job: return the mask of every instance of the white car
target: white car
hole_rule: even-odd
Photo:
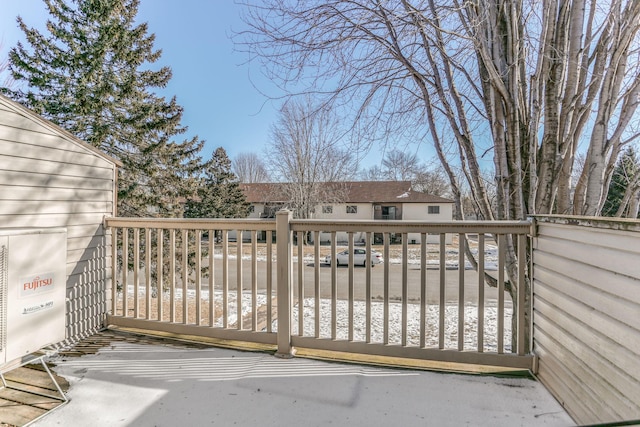
[[[368,259],[372,267],[383,262],[382,255],[376,251],[372,251],[370,256],[367,256],[367,253],[365,249],[355,248],[353,251],[353,261],[354,265],[359,265],[366,266]],[[338,266],[343,265],[348,265],[349,261],[349,250],[345,250],[338,253],[336,257],[336,262]],[[325,262],[330,265],[332,259],[330,255],[325,258]]]

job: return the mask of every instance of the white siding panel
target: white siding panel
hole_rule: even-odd
[[[570,334],[557,327],[557,322],[540,318],[540,329],[555,334],[556,339],[543,340],[539,345],[548,349],[549,359],[553,359],[556,354],[564,354],[568,358],[564,360],[556,358],[577,381],[574,391],[579,399],[591,402],[591,406],[598,405],[598,416],[607,415],[603,422],[629,418],[635,405],[636,411],[640,409],[629,397],[633,396],[637,389],[638,383],[627,377],[624,372],[619,372],[599,359],[597,353],[585,347]],[[541,361],[544,355],[540,355]]]
[[[452,221],[452,203],[443,203],[439,204],[433,203],[404,203],[402,206],[402,220],[412,220],[436,222],[441,221]],[[428,206],[439,206],[439,214],[428,214]]]
[[[578,424],[586,424],[595,419],[615,419],[616,417],[608,405],[590,390],[586,388],[583,380],[567,369],[568,364],[559,362],[554,356],[562,347],[549,339],[543,339],[544,343],[549,345],[549,350],[543,345],[536,345],[536,352],[540,359],[538,378],[551,392]],[[543,336],[543,332],[538,331],[537,335]]]
[[[13,110],[7,109],[0,116],[0,126],[16,128],[20,132],[34,131],[36,132],[48,134],[53,134],[53,132],[32,119],[15,112]]]
[[[571,277],[549,270],[542,266],[538,266],[536,273],[536,282],[544,283],[547,287],[563,293],[584,304],[592,310],[596,310],[596,315],[603,314],[618,321],[620,321],[633,328],[640,330],[640,316],[637,311],[639,306],[628,299],[623,298],[599,288],[590,286],[580,282]],[[621,336],[620,344],[625,345],[632,336]],[[606,331],[606,333],[615,335],[620,331],[617,325],[610,331]],[[628,296],[637,298],[639,297],[636,292],[630,292]],[[640,342],[637,342],[637,352],[640,357]]]
[[[85,154],[91,154],[96,155],[87,148],[74,143],[69,142],[60,136],[52,133],[42,127],[35,129],[27,130],[9,126],[4,126],[0,122],[0,140],[13,142],[19,145],[26,144],[58,149],[63,149],[72,153]],[[101,158],[106,167],[109,163],[105,158]],[[3,117],[0,117],[1,122]]]
[[[617,250],[621,249],[631,251],[640,255],[640,247],[636,247],[638,243],[637,238],[633,233],[617,230],[607,229],[589,228],[581,229],[575,226],[549,223],[539,229],[538,236],[544,235],[553,236],[554,238],[574,242],[592,247],[603,247]]]
[[[96,232],[96,234],[92,236],[81,237],[77,237],[69,238],[67,248],[70,250],[93,249],[102,247],[107,244],[105,235],[101,235]]]
[[[75,164],[63,163],[56,162],[44,159],[32,159],[21,157],[8,157],[2,156],[0,159],[0,167],[2,170],[30,172],[35,172],[44,174],[70,176],[78,178],[83,178],[87,177],[91,178],[108,179],[113,178],[113,169]]]
[[[0,186],[25,187],[33,187],[41,189],[45,188],[47,193],[54,188],[100,190],[106,192],[113,192],[114,180],[113,176],[106,178],[99,178],[85,177],[80,180],[76,177],[60,175],[53,175],[27,171],[15,171],[4,169],[0,175]],[[0,188],[0,192],[5,190]]]
[[[534,350],[539,358],[538,376],[579,423],[588,424],[640,419],[640,314],[640,269],[637,264],[640,257],[640,222],[581,218],[552,218],[543,218],[538,222],[537,235],[533,241]]]
[[[621,299],[629,301],[636,305],[640,305],[640,283],[632,278],[624,275],[621,275],[589,265],[575,262],[570,259],[560,256],[546,253],[536,250],[536,264],[539,272],[550,271],[569,276],[581,284],[584,284],[616,296]]]
[[[0,216],[5,215],[43,214],[69,214],[92,213],[98,213],[103,214],[111,209],[111,203],[104,201],[77,201],[39,200],[36,201],[32,200],[4,200],[0,205]]]
[[[32,158],[31,151],[36,150],[40,159],[61,163],[75,164],[110,169],[109,164],[103,159],[87,151],[83,152],[72,151],[66,150],[67,144],[65,144],[63,139],[59,138],[59,146],[55,148],[51,148],[36,144],[17,143],[13,141],[4,140],[0,138],[0,156],[24,158]]]
[[[0,191],[4,200],[9,200],[43,202],[78,203],[83,201],[90,202],[111,201],[108,196],[111,192],[99,188],[95,189],[79,188],[58,188],[11,186],[0,185]],[[31,212],[25,209],[25,213]]]
[[[575,242],[568,241],[544,235],[540,235],[537,239],[537,249],[543,252],[559,256],[569,256],[574,260],[586,265],[591,265],[600,268],[604,270],[626,275],[635,279],[640,279],[640,269],[637,264],[638,260],[638,254],[634,252],[622,249],[614,249],[590,245],[580,245]]]
[[[538,309],[535,313],[540,315],[533,321],[542,328],[542,319],[549,319],[552,323],[546,325],[557,326],[568,332],[560,341],[575,355],[585,357],[585,361],[598,365],[598,372],[604,372],[610,367],[615,367],[636,380],[636,387],[640,387],[640,371],[634,371],[639,357],[637,351],[637,343],[628,342],[623,345],[616,345],[616,341],[606,334],[607,329],[612,329],[616,326],[612,320],[566,297],[543,286],[538,282],[534,283],[539,289],[536,293]],[[627,330],[618,334],[631,336],[633,330],[625,325],[617,325],[620,329]],[[569,334],[573,337],[575,341],[565,340]],[[605,323],[604,327],[598,323]],[[587,341],[590,345],[584,345]]]
[[[35,214],[29,215],[0,215],[0,227],[5,228],[18,228],[31,227],[35,228],[48,227],[67,227],[73,225],[92,225],[101,224],[105,215],[110,215],[110,213],[71,214],[67,215],[62,214],[52,215],[39,215]]]

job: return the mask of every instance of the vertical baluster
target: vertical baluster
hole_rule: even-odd
[[[505,258],[505,235],[501,234],[498,237],[498,314],[497,325],[498,333],[497,337],[498,353],[500,354],[504,353],[504,280]]]
[[[427,293],[426,288],[427,284],[426,280],[427,270],[427,239],[428,235],[425,233],[421,233],[420,237],[421,241],[420,258],[420,268],[421,272],[420,281],[420,333],[420,341],[419,345],[421,349],[426,347],[426,319],[427,297]]]
[[[237,313],[237,329],[242,330],[244,326],[243,325],[243,273],[242,265],[243,243],[243,230],[237,230],[236,233],[237,237],[236,242],[236,251],[237,255],[236,260],[236,275],[237,279],[236,286],[236,301],[237,305],[236,309]]]
[[[354,252],[354,232],[348,232],[349,261],[348,269],[348,340],[353,342],[353,332],[354,310],[354,269],[355,265]]]
[[[222,230],[222,252],[223,260],[222,264],[223,272],[222,285],[223,323],[223,328],[228,328],[228,268],[229,268],[228,264],[229,260],[228,253],[228,230]]]
[[[518,282],[517,295],[518,299],[517,316],[517,354],[523,356],[525,353],[525,344],[526,330],[527,326],[525,322],[525,313],[526,309],[525,304],[526,291],[525,286],[526,247],[526,235],[522,234],[518,234]]]
[[[134,297],[133,305],[134,303],[134,310],[133,317],[138,319],[139,315],[139,273],[140,253],[140,249],[139,228],[134,228],[133,258],[134,258],[133,262],[134,286],[133,293]]]
[[[384,255],[384,276],[383,278],[384,282],[383,284],[384,288],[383,292],[384,296],[383,303],[383,344],[389,344],[389,268],[390,264],[389,255],[390,257],[389,243],[390,237],[388,232],[383,233]]]
[[[477,317],[478,321],[477,328],[477,352],[484,352],[484,324],[485,298],[484,294],[485,256],[485,235],[479,232],[478,237],[478,312]]]
[[[151,303],[152,299],[151,280],[151,231],[149,228],[145,228],[145,281],[146,309],[145,318],[150,320],[151,316]]]
[[[209,279],[208,283],[209,295],[209,326],[212,327],[215,325],[215,316],[216,312],[215,307],[215,269],[214,265],[215,245],[215,230],[208,230],[209,237],[208,254]]]
[[[371,286],[372,288],[371,279],[372,267],[371,263],[368,263],[366,269],[365,297],[366,301],[366,342],[369,343],[371,342],[371,291]],[[366,253],[370,255],[372,252],[371,237],[371,233],[367,231],[365,244],[366,246]]]
[[[444,350],[445,324],[446,307],[445,304],[446,274],[446,233],[440,233],[439,260],[439,283],[440,287],[439,292],[439,348]]]
[[[331,235],[331,261],[332,259],[331,268],[331,339],[335,340],[337,332],[337,265],[336,236],[336,232],[332,230]]]
[[[188,271],[189,270],[188,257],[189,253],[188,252],[188,237],[189,235],[188,230],[184,229],[181,234],[182,252],[182,300],[183,324],[189,323],[188,320]]]
[[[406,347],[407,343],[408,312],[408,240],[408,233],[402,233],[402,293],[401,338],[401,345]]]
[[[257,292],[258,285],[257,276],[257,231],[252,229],[251,236],[251,243],[252,245],[251,249],[252,271],[252,331],[257,331],[258,327],[258,315]]]
[[[157,321],[164,321],[164,308],[163,306],[164,292],[163,280],[164,282],[163,271],[163,249],[164,229],[157,229],[157,260],[156,264],[157,280],[157,310],[158,314]]]
[[[170,295],[170,322],[175,323],[176,321],[176,315],[175,304],[176,294],[175,290],[176,286],[176,230],[174,229],[169,230],[170,236],[170,247],[169,260],[170,264],[169,271],[170,279],[169,277]]]
[[[195,316],[195,321],[196,325],[201,325],[202,313],[202,283],[201,279],[202,273],[201,259],[202,255],[202,230],[196,230],[195,235],[195,290],[196,296],[195,307],[196,311]]]
[[[273,292],[273,258],[272,260],[273,252],[273,233],[271,229],[267,233],[267,281],[266,285],[267,299],[267,332],[272,333],[272,327],[273,319],[272,312],[273,308],[272,304]]]
[[[303,337],[304,333],[304,251],[303,253],[304,245],[304,231],[298,231],[297,235],[298,255],[297,253],[298,263],[298,331],[298,335]]]
[[[320,337],[320,235],[319,231],[314,231],[314,277],[315,319],[315,323],[314,327],[315,337],[318,338]]]
[[[118,237],[118,228],[112,226],[111,231],[112,268],[111,274],[112,280],[111,279],[112,307],[112,313],[115,317],[119,314],[117,309],[118,305],[118,243],[117,245]]]
[[[459,288],[458,311],[458,351],[464,351],[465,325],[465,300],[464,302],[465,291],[464,287],[465,283],[465,233],[460,233],[458,237],[458,276]]]
[[[123,317],[128,317],[128,267],[129,249],[128,238],[129,232],[127,228],[122,228],[122,255],[123,283],[122,287],[123,297]]]

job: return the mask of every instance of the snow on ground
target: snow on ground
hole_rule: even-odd
[[[445,305],[444,348],[458,348],[458,305],[453,305]],[[484,307],[484,351],[497,351],[497,323],[498,311],[497,307]],[[477,326],[478,310],[476,306],[467,305],[464,309],[464,350],[475,350],[477,346]],[[426,308],[425,343],[426,347],[439,347],[439,305],[428,304]],[[417,347],[420,343],[420,304],[407,304],[407,345]],[[402,303],[389,303],[389,343],[400,345],[402,336]],[[371,306],[371,342],[383,343],[384,323],[384,303],[372,301]],[[366,337],[366,303],[362,301],[354,301],[354,321],[353,332],[355,341],[364,341]],[[348,339],[348,330],[349,312],[348,301],[340,300],[336,303],[337,313],[337,328],[336,339],[343,340]],[[320,338],[331,338],[331,300],[320,299]],[[307,297],[304,301],[303,312],[304,316],[303,325],[305,336],[315,336],[315,300]],[[505,308],[505,351],[510,351],[511,321],[511,308]],[[298,334],[298,317],[299,309],[297,305],[293,309],[293,334]]]
[[[465,305],[464,310],[464,350],[473,350],[477,349],[478,309],[475,305]],[[484,351],[497,351],[497,330],[498,308],[487,304],[484,310]],[[444,342],[445,348],[457,349],[458,337],[458,305],[445,305]],[[439,347],[439,306],[434,304],[426,305],[425,342],[426,347]],[[420,343],[420,304],[407,304],[407,345],[417,347]],[[402,336],[402,303],[389,302],[389,344],[400,345]],[[384,302],[371,301],[371,342],[382,343],[384,331]],[[355,341],[366,341],[366,303],[362,301],[354,301],[354,321],[353,332]],[[348,340],[349,305],[347,300],[338,300],[336,304],[337,316],[337,327],[336,340]],[[303,324],[304,336],[315,336],[315,298],[305,298],[303,308],[304,319]],[[331,338],[331,299],[320,299],[320,338]],[[511,349],[511,307],[504,307],[504,347],[507,352]],[[231,325],[237,322],[237,293],[230,291],[228,295],[228,314],[227,323]],[[248,316],[252,310],[252,293],[244,292],[242,299],[242,316]],[[292,311],[292,333],[298,336],[298,325],[299,307],[296,302]],[[257,293],[256,302],[257,307],[265,306],[267,302],[267,295]],[[214,327],[222,327],[222,312],[219,311]],[[182,301],[182,289],[176,289],[175,294],[176,301]],[[201,295],[202,301],[209,301],[209,291],[202,291]],[[217,291],[214,297],[217,302],[222,302],[223,294]],[[195,299],[196,292],[190,289],[187,295],[190,300]],[[144,297],[144,288],[139,288],[139,295]],[[277,331],[277,321],[273,320],[273,330]],[[133,287],[129,287],[130,296],[133,292]]]

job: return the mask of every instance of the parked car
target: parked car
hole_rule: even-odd
[[[353,261],[354,265],[359,265],[366,266],[369,261],[372,267],[383,262],[382,256],[379,252],[375,251],[370,252],[372,253],[368,257],[365,249],[355,248],[353,251]],[[348,265],[349,261],[349,250],[345,250],[338,253],[336,257],[336,261],[337,265]],[[325,258],[325,261],[327,264],[331,264],[332,257],[330,255]]]

